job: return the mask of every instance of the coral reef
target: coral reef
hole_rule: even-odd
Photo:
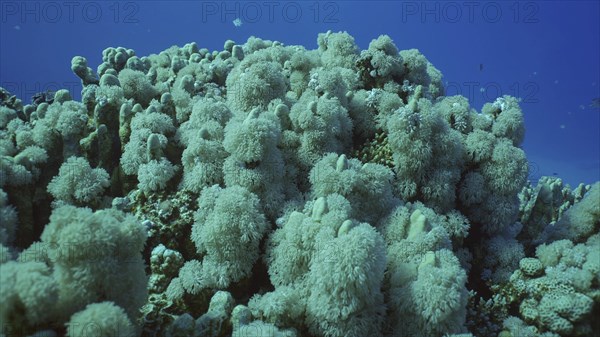
[[[193,43],[141,57],[123,46],[102,51],[102,62],[94,71],[83,56],[74,57],[70,65],[83,86],[81,103],[65,90],[43,94],[27,105],[0,87],[0,336],[83,335],[92,332],[100,336],[282,336],[337,337],[392,336],[563,337],[600,335],[600,325],[591,318],[600,313],[600,182],[571,188],[558,178],[544,177],[534,186],[527,182],[528,163],[521,145],[526,131],[518,98],[503,95],[476,111],[463,96],[445,96],[441,73],[417,49],[399,50],[388,35],[378,36],[362,51],[347,32],[318,34],[316,50],[250,37],[244,44],[226,40],[222,50],[209,51]]]

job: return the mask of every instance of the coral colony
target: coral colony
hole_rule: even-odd
[[[599,336],[600,324],[591,317],[600,315],[600,183],[570,187],[554,176],[528,183],[528,163],[521,145],[526,131],[518,99],[505,95],[475,111],[463,96],[445,96],[441,73],[416,49],[399,51],[388,35],[379,36],[362,52],[348,33],[319,33],[317,50],[252,37],[242,45],[228,39],[222,50],[210,51],[192,43],[143,57],[126,48],[107,48],[96,72],[79,56],[72,58],[72,71],[82,80],[82,101],[74,101],[67,90],[40,94],[27,106],[3,89],[0,94],[0,336],[391,336],[518,337]]]

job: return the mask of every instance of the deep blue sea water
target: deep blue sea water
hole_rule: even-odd
[[[290,1],[0,1],[0,84],[27,102],[33,94],[45,90],[70,89],[74,98],[80,98],[81,85],[70,69],[71,58],[76,55],[85,56],[93,70],[100,64],[103,48],[120,46],[134,49],[139,56],[157,53],[171,46],[193,42],[210,50],[221,49],[228,38],[241,44],[252,35],[289,44],[301,44],[311,49],[317,47],[317,33],[329,30],[350,32],[361,49],[367,48],[370,41],[383,33],[389,35],[400,49],[417,48],[443,73],[448,95],[461,94],[469,98],[472,106],[477,109],[501,95],[510,94],[521,98],[527,131],[524,147],[530,162],[530,177],[533,181],[543,175],[557,175],[572,186],[600,180],[600,107],[591,103],[600,96],[600,1]],[[236,26],[233,21],[239,18],[242,24]]]

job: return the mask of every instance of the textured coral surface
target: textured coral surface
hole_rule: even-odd
[[[535,186],[528,182],[528,161],[521,145],[526,131],[518,97],[503,96],[475,111],[464,96],[445,96],[441,73],[416,49],[400,50],[386,34],[376,38],[362,51],[347,32],[319,33],[317,50],[253,37],[240,44],[228,39],[221,50],[210,51],[192,43],[143,57],[124,47],[106,48],[95,71],[81,55],[72,58],[72,69],[83,85],[81,102],[74,101],[67,90],[58,90],[51,99],[25,104],[0,87],[0,336],[417,336],[553,336],[599,336],[600,292],[600,183],[570,187],[556,177],[544,177]]]

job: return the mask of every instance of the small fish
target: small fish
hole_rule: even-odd
[[[241,24],[243,24],[241,19],[240,18],[236,18],[236,19],[232,21],[235,27],[239,27],[243,25]]]
[[[589,106],[592,108],[600,108],[600,97],[599,97],[592,99],[592,100]]]
[[[484,70],[483,69],[483,63],[480,63],[479,68],[480,71]]]

